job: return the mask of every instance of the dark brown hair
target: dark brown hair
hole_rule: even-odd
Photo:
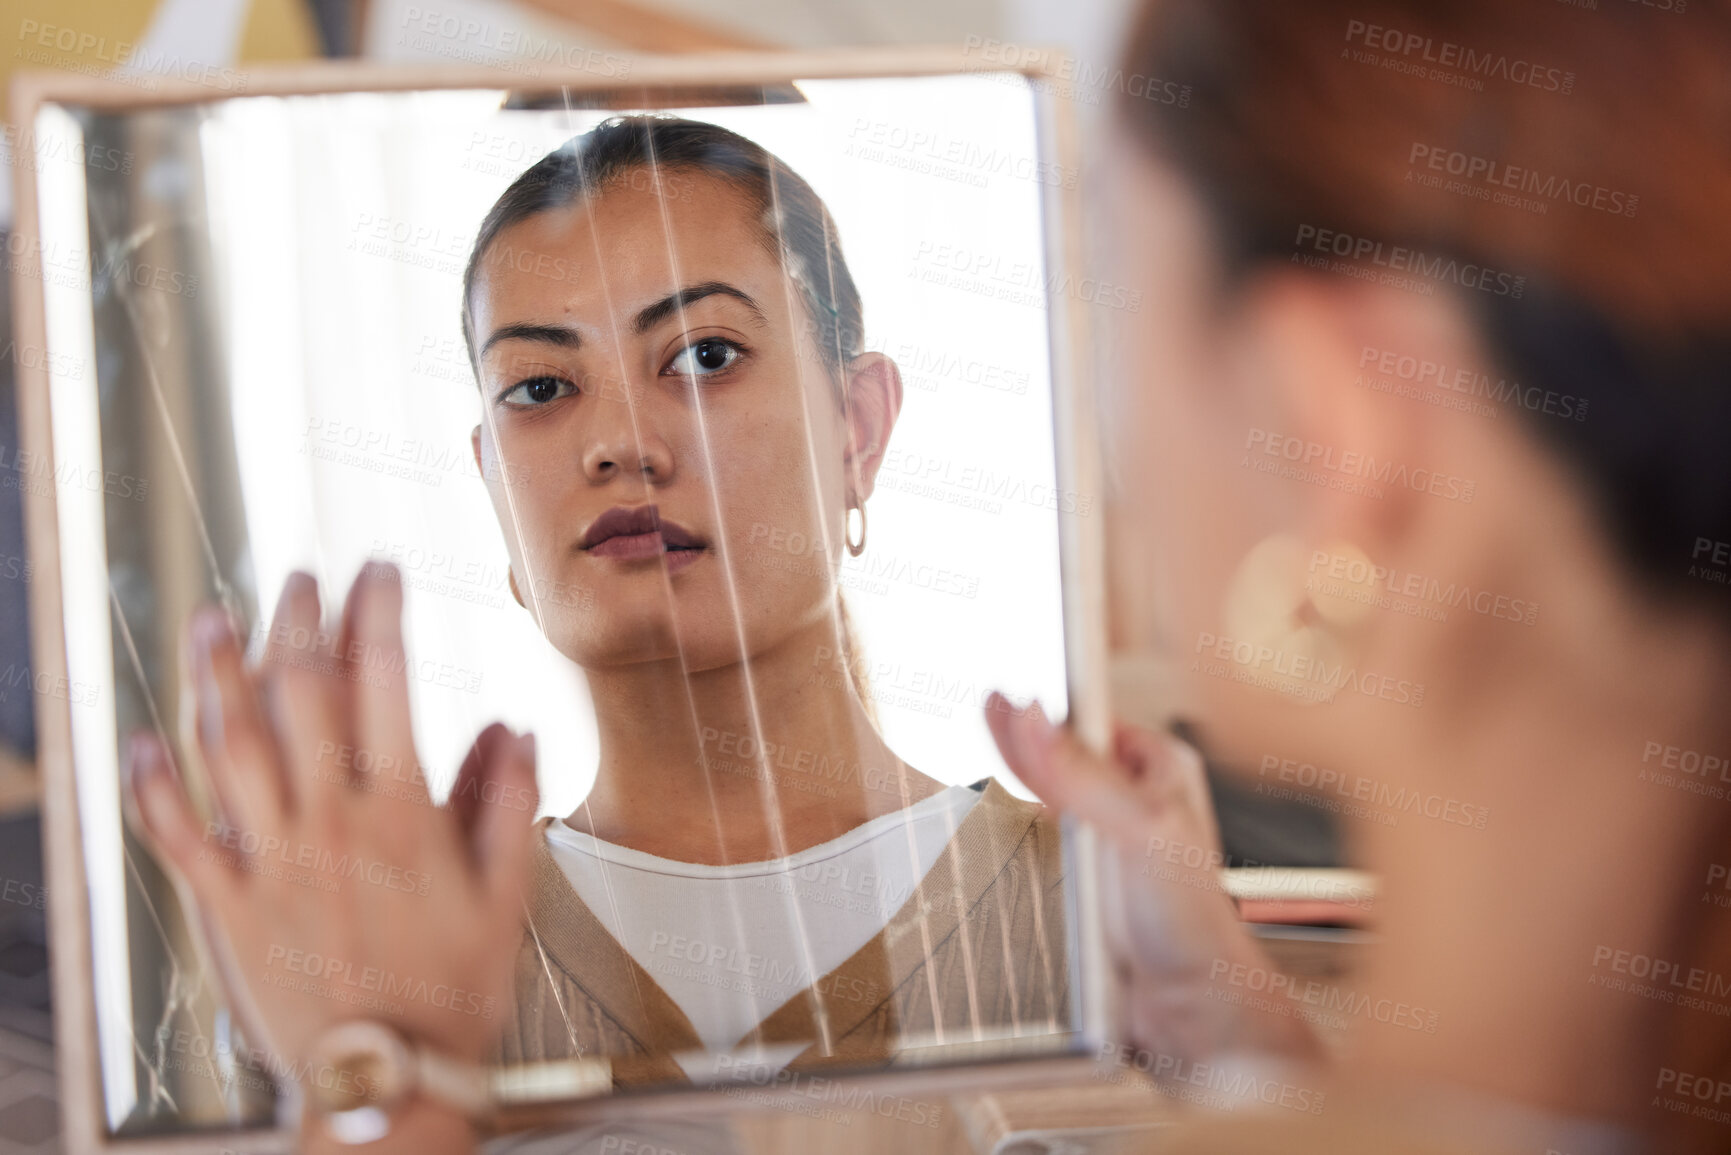
[[[1455,271],[1434,286],[1466,299],[1499,371],[1526,385],[1587,402],[1575,421],[1520,406],[1531,433],[1561,455],[1593,495],[1608,533],[1647,588],[1668,596],[1700,596],[1731,612],[1729,592],[1688,574],[1701,540],[1731,542],[1731,8],[1672,0],[1675,10],[1618,2],[1586,6],[1482,0],[1155,0],[1142,9],[1130,34],[1124,71],[1189,85],[1193,96],[1184,106],[1120,93],[1116,121],[1190,180],[1212,212],[1227,283],[1271,262],[1318,265],[1315,240],[1326,229],[1335,239],[1319,263],[1375,268],[1359,254],[1414,253],[1420,269]]]
[[[1521,407],[1526,429],[1567,463],[1594,499],[1610,540],[1648,593],[1731,615],[1731,592],[1688,573],[1699,541],[1731,542],[1731,5],[1664,0],[1671,8],[1611,0],[1580,6],[1535,0],[1155,0],[1142,9],[1130,35],[1125,71],[1192,86],[1187,107],[1124,95],[1116,103],[1117,122],[1189,180],[1211,211],[1226,287],[1258,269],[1305,262],[1300,229],[1327,229],[1360,240],[1507,275],[1509,292],[1460,290],[1498,367],[1522,382],[1591,402],[1580,421]],[[1726,1037],[1694,1011],[1677,1008],[1652,1030],[1652,1053],[1683,1070],[1722,1073],[1731,1069]],[[1679,896],[1674,955],[1721,966],[1731,929],[1693,913],[1692,894]],[[1717,1123],[1663,1112],[1654,1149],[1678,1149],[1692,1127],[1698,1150]],[[1498,183],[1543,207],[1496,200]],[[1444,181],[1429,181],[1439,154]]]
[[[500,233],[521,221],[604,192],[609,185],[641,169],[673,174],[696,173],[718,178],[747,195],[757,215],[763,241],[800,288],[819,355],[839,387],[842,366],[862,351],[863,327],[861,298],[845,261],[834,221],[812,187],[775,155],[746,138],[714,124],[660,115],[612,117],[553,151],[525,171],[504,192],[481,223],[464,275],[462,325],[472,361],[476,350],[469,302],[483,262]]]

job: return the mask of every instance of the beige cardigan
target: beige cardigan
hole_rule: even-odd
[[[1060,845],[1057,824],[1039,805],[1018,800],[992,780],[933,867],[879,934],[830,973],[771,1013],[740,1045],[809,1042],[788,1067],[794,1070],[884,1062],[903,1040],[966,1042],[980,1033],[1042,1033],[1068,1029],[1069,1003]],[[537,825],[527,927],[515,965],[515,999],[505,1015],[496,1062],[521,1063],[588,1055],[612,1059],[616,1086],[688,1081],[670,1055],[703,1047],[688,1018],[577,896],[546,845],[547,817]]]

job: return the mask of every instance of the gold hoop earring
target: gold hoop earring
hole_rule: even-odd
[[[863,502],[856,506],[850,506],[844,516],[844,538],[850,556],[859,557],[865,549],[867,527],[865,508]],[[857,511],[859,515],[859,534],[856,542],[852,530],[852,514]]]
[[[1349,543],[1339,542],[1312,553],[1294,536],[1275,534],[1262,540],[1244,557],[1228,586],[1223,608],[1225,636],[1211,653],[1212,660],[1231,659],[1233,675],[1309,705],[1333,700],[1349,657],[1345,634],[1376,606],[1374,570],[1364,552]],[[1229,644],[1229,654],[1218,652]]]
[[[514,569],[508,565],[507,569],[509,589],[514,599],[520,607],[527,609],[527,606],[516,581],[515,576]]]

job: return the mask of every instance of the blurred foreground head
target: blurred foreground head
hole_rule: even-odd
[[[1155,0],[1135,20],[1123,66],[1149,97],[1119,96],[1110,151],[1119,279],[1142,295],[1114,324],[1111,464],[1117,482],[1115,616],[1119,646],[1171,654],[1207,742],[1262,784],[1327,790],[1357,852],[1385,875],[1384,940],[1368,987],[1437,1011],[1445,1029],[1421,1040],[1370,1030],[1357,1042],[1357,1060],[1644,1132],[1686,1120],[1722,1144],[1725,1129],[1663,1106],[1665,1072],[1727,1077],[1731,988],[1706,1012],[1601,989],[1624,956],[1731,980],[1730,912],[1702,899],[1731,835],[1731,245],[1731,9],[1705,4],[1226,0]]]
[[[1437,4],[1171,0],[1147,6],[1133,28],[1124,69],[1189,87],[1187,103],[1122,96],[1115,119],[1122,271],[1145,295],[1117,329],[1116,468],[1156,562],[1155,597],[1122,589],[1130,646],[1163,646],[1226,674],[1195,680],[1203,700],[1305,707],[1337,690],[1322,716],[1408,723],[1475,707],[1481,661],[1607,655],[1668,622],[1721,633],[1731,616],[1731,99],[1731,17],[1722,6]],[[1374,686],[1330,684],[1306,658],[1378,674]]]

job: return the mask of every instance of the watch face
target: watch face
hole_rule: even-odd
[[[324,1035],[314,1049],[304,1077],[313,1106],[328,1115],[365,1108],[388,1110],[407,1096],[414,1084],[413,1057],[401,1036],[381,1023],[354,1021],[338,1025]]]

